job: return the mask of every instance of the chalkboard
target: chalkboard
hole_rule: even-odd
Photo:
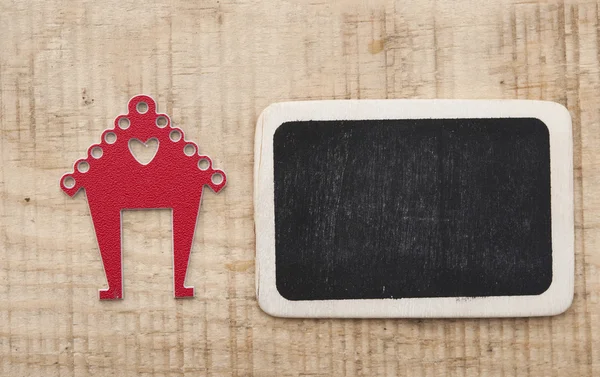
[[[453,297],[539,295],[548,288],[552,280],[552,258],[549,131],[545,124],[537,118],[499,118],[495,119],[439,119],[316,121],[288,122],[277,128],[273,140],[276,260],[276,282],[279,293],[288,300],[391,299],[422,297]]]
[[[574,286],[573,148],[571,115],[563,105],[547,101],[500,100],[334,100],[273,103],[261,113],[256,126],[254,172],[254,209],[256,244],[256,289],[259,306],[270,315],[288,317],[346,317],[357,318],[496,317],[554,315],[564,312],[572,303]]]

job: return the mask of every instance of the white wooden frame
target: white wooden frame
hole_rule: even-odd
[[[564,106],[553,102],[521,100],[334,100],[275,103],[265,109],[258,119],[255,138],[254,199],[256,242],[256,289],[259,305],[267,314],[286,317],[336,317],[359,318],[421,317],[495,317],[555,315],[564,312],[572,303],[574,284],[574,227],[572,127],[570,114]],[[553,279],[549,288],[540,295],[522,296],[465,297],[338,300],[290,301],[281,296],[276,288],[274,203],[273,134],[282,123],[291,121],[332,120],[455,118],[503,118],[507,117],[531,117],[540,119],[549,128],[551,168],[552,263]]]

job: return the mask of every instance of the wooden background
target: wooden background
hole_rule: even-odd
[[[600,10],[597,2],[519,1],[328,1],[324,0],[156,1],[0,1],[0,376],[246,376],[364,376],[387,375],[440,376],[600,376]],[[257,306],[254,289],[254,242],[252,188],[254,125],[260,111],[273,101],[347,98],[506,98],[554,100],[567,106],[574,120],[576,213],[576,279],[574,303],[567,313],[553,318],[458,320],[293,320],[268,317]],[[175,301],[172,297],[171,221],[169,210],[125,212],[124,219],[125,300],[100,303],[96,291],[106,283],[84,194],[71,199],[60,191],[57,180],[125,109],[128,99],[139,92],[152,95],[172,120],[228,173],[228,187],[218,195],[205,194],[186,282],[196,287],[196,299]]]

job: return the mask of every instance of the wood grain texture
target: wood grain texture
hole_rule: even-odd
[[[123,2],[0,1],[0,322],[0,376],[189,376],[206,375],[309,376],[326,375],[507,376],[592,376],[600,374],[600,106],[600,6],[597,2],[527,1],[283,1]],[[252,189],[254,127],[258,113],[273,101],[337,98],[508,98],[553,100],[564,104],[573,116],[575,151],[576,234],[576,276],[574,305],[563,315],[551,318],[463,320],[277,320],[261,312],[255,301]],[[58,188],[58,179],[125,107],[128,99],[138,93],[151,94],[177,125],[228,173],[228,186],[220,195],[205,194],[186,283],[196,286],[195,300],[172,299],[171,223],[169,210],[125,212],[124,218],[124,263],[125,301],[99,302],[96,291],[106,283],[85,198],[68,199]]]

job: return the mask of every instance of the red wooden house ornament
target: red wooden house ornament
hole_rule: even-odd
[[[62,176],[59,184],[65,193],[72,197],[81,189],[85,189],[109,288],[99,292],[100,299],[121,299],[123,295],[121,227],[121,211],[125,209],[142,209],[171,208],[173,219],[174,283],[175,297],[192,297],[195,289],[184,285],[204,184],[208,186],[215,192],[219,192],[226,185],[226,177],[223,171],[213,168],[211,159],[207,156],[199,155],[197,144],[185,140],[183,130],[172,127],[169,117],[165,114],[156,113],[156,102],[147,95],[137,95],[128,102],[128,114],[119,116],[115,119],[114,128],[105,130],[100,143],[89,147],[86,158],[75,161],[73,172]],[[158,142],[158,148],[153,158],[146,165],[137,160],[130,148],[130,143],[138,141],[145,144],[152,140]]]

